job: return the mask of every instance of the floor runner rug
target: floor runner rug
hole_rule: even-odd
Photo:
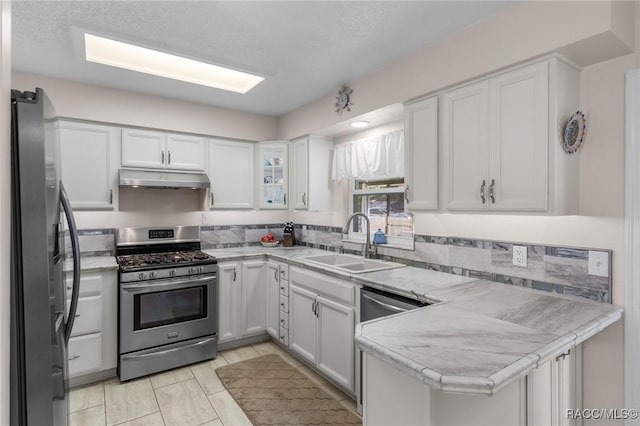
[[[255,426],[272,425],[361,425],[363,421],[345,408],[291,365],[275,354],[269,354],[218,368],[216,372],[225,387]]]

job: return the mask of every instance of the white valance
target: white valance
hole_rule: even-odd
[[[404,177],[404,130],[401,129],[370,138],[358,140],[336,145],[334,151],[332,176],[333,180],[339,180],[345,178],[357,178],[365,180],[399,178]]]

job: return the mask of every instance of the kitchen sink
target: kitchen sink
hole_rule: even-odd
[[[406,266],[406,265],[398,263],[379,260],[367,259],[353,255],[339,254],[329,254],[325,255],[317,255],[304,257],[303,260],[331,267],[337,270],[353,273],[363,273],[397,268]]]

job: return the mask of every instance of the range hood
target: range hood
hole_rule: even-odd
[[[153,171],[123,169],[119,169],[120,187],[166,188],[205,189],[210,187],[210,183],[209,179],[205,173],[177,172]]]

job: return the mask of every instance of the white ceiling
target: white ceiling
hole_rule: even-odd
[[[291,2],[283,1],[189,1],[17,1],[12,4],[12,66],[15,70],[86,83],[251,112],[280,116],[316,99],[337,91],[342,84],[352,82],[441,38],[505,7],[508,2],[480,1],[342,1],[338,2],[312,1]],[[83,28],[119,39],[266,76],[266,80],[245,95],[233,93],[86,62],[81,57],[78,43],[74,43],[73,28]]]

